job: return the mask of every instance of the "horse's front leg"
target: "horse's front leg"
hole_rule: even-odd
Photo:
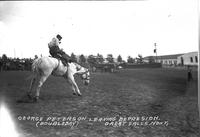
[[[73,84],[70,80],[68,80],[71,86],[73,93],[73,95],[77,95],[75,88]]]
[[[70,74],[68,76],[68,80],[72,87],[72,89],[74,93],[72,94],[77,94],[79,96],[83,95],[81,94],[79,89],[74,79],[74,76]]]

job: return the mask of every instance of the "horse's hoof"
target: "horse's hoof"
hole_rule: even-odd
[[[80,94],[78,94],[78,96],[83,96]]]
[[[24,103],[24,101],[22,100],[18,100],[15,102],[20,103]]]
[[[73,95],[76,95],[76,93],[73,93]]]
[[[31,94],[27,94],[28,98],[31,99],[32,99],[32,98]]]
[[[33,102],[36,102],[34,103],[38,102],[39,97],[38,99],[38,97],[34,97],[33,100]]]

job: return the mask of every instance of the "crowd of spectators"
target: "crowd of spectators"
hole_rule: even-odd
[[[17,58],[6,58],[0,57],[0,71],[16,70],[25,70],[29,71],[31,70],[31,66],[33,59],[29,58],[25,58],[21,59]]]

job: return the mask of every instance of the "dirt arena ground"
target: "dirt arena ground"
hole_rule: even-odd
[[[21,136],[28,137],[199,137],[198,99],[197,80],[197,72],[193,71],[193,80],[189,82],[187,80],[187,71],[182,69],[181,70],[165,68],[157,68],[155,69],[130,69],[124,70],[114,73],[91,73],[91,84],[87,87],[82,84],[80,78],[76,77],[77,82],[82,93],[81,97],[73,95],[70,86],[63,78],[51,76],[44,85],[41,90],[40,99],[37,103],[21,102],[17,102],[20,100],[27,100],[26,95],[30,82],[27,78],[31,73],[27,71],[14,71],[0,72],[0,92],[1,98],[8,107],[11,113],[16,126]]]

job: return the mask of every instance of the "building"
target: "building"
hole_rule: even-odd
[[[178,63],[177,61],[178,65],[185,65],[189,66],[187,65],[194,66],[198,66],[198,52],[188,52],[190,53],[186,53],[178,57]]]
[[[178,57],[184,54],[172,54],[174,55],[170,55],[156,56],[158,57],[154,56],[148,56],[143,59],[144,62],[149,63],[160,63],[164,65],[177,65],[178,63]]]
[[[198,64],[198,52],[188,52],[190,53],[176,54],[170,55],[156,56],[158,57],[154,56],[148,56],[144,58],[143,59],[144,62],[148,63],[152,63],[156,62],[157,63],[161,63],[162,65],[171,66],[178,66],[176,65],[183,66],[188,66],[186,65],[197,66]]]
[[[143,60],[144,63],[155,63],[155,56],[146,56],[148,57],[144,57]]]
[[[163,64],[164,65],[172,65],[176,66],[178,63],[178,57],[184,54],[172,54],[174,55],[169,55],[157,56],[156,62],[159,63]]]

